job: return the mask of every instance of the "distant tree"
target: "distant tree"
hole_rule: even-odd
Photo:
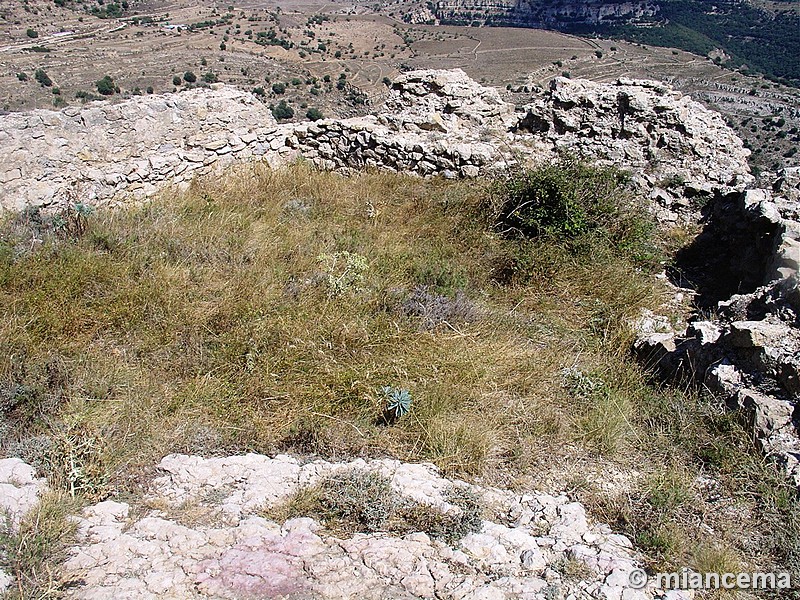
[[[176,86],[180,86],[182,83],[182,79],[179,75],[175,75],[172,80],[173,85]]]
[[[218,82],[219,80],[218,76],[212,71],[210,71],[203,74],[203,80],[205,83],[209,83],[209,84]]]
[[[323,113],[318,109],[313,107],[308,109],[306,113],[306,117],[310,120],[314,121],[319,120],[324,118]]]
[[[49,87],[53,85],[53,82],[44,70],[40,68],[35,71],[35,79],[41,86],[45,87]]]
[[[96,82],[96,87],[99,94],[106,96],[110,96],[114,94],[116,90],[116,87],[113,80],[110,76],[106,75],[100,80]]]
[[[262,97],[266,95],[266,93],[263,87],[257,87],[252,90],[252,94]]]
[[[34,39],[39,37],[37,36],[39,35],[37,31],[31,28],[28,28],[26,32],[27,37]]]
[[[294,115],[294,110],[286,104],[285,100],[281,100],[280,103],[272,108],[272,113],[274,117],[278,120],[291,119]]]
[[[285,83],[281,82],[277,82],[272,85],[272,91],[276,94],[284,94],[286,90],[286,86]]]
[[[194,83],[198,80],[196,76],[193,72],[189,71],[188,71],[184,73],[183,78],[187,83]]]
[[[26,73],[22,72],[21,72],[17,74],[17,77],[19,81],[24,82],[28,80],[28,77]]]

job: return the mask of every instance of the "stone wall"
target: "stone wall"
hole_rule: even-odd
[[[424,176],[469,177],[496,172],[520,163],[534,163],[553,158],[562,150],[631,170],[642,191],[662,182],[673,182],[654,194],[665,216],[683,208],[685,195],[745,188],[752,180],[746,164],[747,150],[719,116],[664,86],[650,82],[624,80],[608,85],[557,78],[549,90],[532,95],[531,104],[518,112],[492,88],[482,87],[459,71],[420,71],[404,74],[394,82],[382,114],[353,119],[277,124],[266,106],[251,94],[220,85],[173,94],[139,97],[119,103],[95,102],[83,108],[70,107],[58,112],[42,110],[0,116],[0,207],[17,211],[27,206],[60,206],[75,198],[97,205],[144,199],[169,184],[182,184],[236,161],[263,160],[276,167],[303,156],[323,168],[344,171],[369,167],[409,172]]]

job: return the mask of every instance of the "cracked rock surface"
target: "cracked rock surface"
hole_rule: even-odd
[[[458,599],[566,599],[645,600],[663,595],[654,590],[635,590],[628,586],[628,574],[641,563],[628,538],[613,533],[608,526],[591,522],[583,506],[564,497],[536,493],[521,495],[499,489],[471,486],[486,508],[482,528],[451,546],[418,531],[397,537],[384,532],[337,537],[311,518],[299,517],[280,523],[266,518],[264,509],[286,500],[300,489],[346,469],[377,471],[389,478],[396,493],[445,511],[453,509],[442,493],[455,483],[440,476],[431,464],[404,464],[393,460],[357,460],[349,463],[303,462],[283,454],[275,458],[252,454],[222,458],[169,455],[159,465],[164,473],[153,482],[144,510],[122,502],[107,501],[88,507],[79,518],[79,543],[66,563],[66,578],[72,581],[67,597],[86,599],[212,598],[219,599],[269,598]],[[585,574],[578,581],[561,575],[567,560],[580,563]]]

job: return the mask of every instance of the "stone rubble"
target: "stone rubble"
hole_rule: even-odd
[[[65,564],[65,578],[71,583],[65,596],[84,599],[215,598],[349,598],[530,599],[644,600],[663,597],[661,590],[635,590],[628,585],[628,575],[641,561],[627,537],[613,533],[608,526],[591,522],[583,506],[563,495],[527,494],[470,486],[491,513],[480,532],[469,534],[453,547],[419,532],[397,537],[386,533],[356,534],[346,539],[333,535],[312,519],[300,516],[279,524],[265,517],[264,509],[285,501],[299,490],[344,469],[371,470],[387,475],[398,494],[443,510],[453,510],[442,493],[452,485],[468,485],[442,478],[432,464],[406,464],[393,460],[356,460],[349,463],[304,462],[283,454],[274,458],[250,454],[221,458],[169,455],[158,465],[165,474],[154,481],[147,501],[160,509],[143,510],[123,502],[107,501],[86,508],[78,520],[79,544]],[[564,577],[559,571],[568,559],[582,564],[586,574],[578,580]],[[670,595],[671,600],[692,597],[688,594]]]
[[[655,367],[668,377],[688,377],[701,383],[721,398],[731,409],[744,411],[751,419],[755,439],[764,453],[780,465],[794,484],[800,487],[800,169],[786,169],[771,189],[748,190],[734,195],[733,201],[719,203],[720,209],[711,208],[709,225],[715,228],[716,252],[730,262],[727,266],[744,281],[756,282],[757,287],[751,293],[735,294],[716,303],[713,315],[700,315],[676,330],[665,320],[651,317],[638,323],[639,336],[633,348],[645,363]]]
[[[566,150],[589,159],[629,169],[643,191],[663,183],[667,187],[654,196],[666,218],[673,218],[690,204],[686,196],[744,189],[752,180],[746,162],[748,151],[717,114],[663,85],[647,81],[620,80],[611,85],[557,78],[548,90],[532,96],[531,104],[520,111],[503,101],[497,90],[479,85],[460,71],[427,70],[404,73],[393,83],[382,114],[349,119],[277,124],[268,107],[251,94],[218,84],[206,89],[132,99],[116,104],[95,101],[84,107],[68,107],[59,112],[41,110],[0,116],[0,182],[4,192],[0,207],[13,210],[42,206],[61,206],[77,200],[97,205],[147,198],[169,184],[185,185],[197,176],[209,174],[236,161],[265,161],[273,168],[303,157],[322,169],[344,172],[367,167],[412,173],[423,176],[470,177],[498,172],[517,164],[544,162]]]

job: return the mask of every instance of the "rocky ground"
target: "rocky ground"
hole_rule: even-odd
[[[107,501],[88,507],[76,518],[79,539],[65,565],[64,578],[69,581],[67,597],[84,599],[209,598],[405,598],[500,599],[504,598],[640,600],[665,597],[676,600],[691,594],[631,586],[629,580],[642,563],[628,538],[588,519],[584,507],[562,495],[519,493],[470,485],[442,478],[431,464],[406,464],[390,460],[358,460],[350,463],[306,462],[282,454],[273,458],[253,454],[224,458],[172,455],[165,457],[146,497],[134,502]],[[398,536],[382,532],[336,535],[317,520],[303,516],[281,522],[265,517],[271,508],[329,477],[350,471],[381,473],[403,499],[446,513],[462,510],[447,501],[450,488],[473,491],[484,510],[478,529],[452,544],[419,532]],[[34,477],[33,470],[17,459],[0,460],[1,506],[15,515],[28,508],[47,483]],[[9,586],[9,577],[0,575],[0,586]]]

